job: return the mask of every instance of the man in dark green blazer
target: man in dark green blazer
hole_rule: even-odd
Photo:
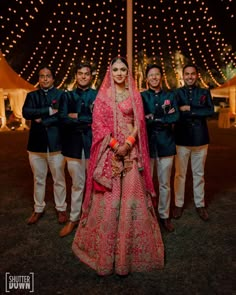
[[[205,192],[204,187],[205,183],[204,176],[205,163],[207,155],[209,140],[207,121],[207,117],[211,116],[214,112],[214,106],[209,89],[205,89],[197,86],[198,74],[197,66],[189,64],[183,68],[183,74],[184,86],[176,90],[176,96],[180,112],[180,119],[175,125],[175,136],[177,151],[175,159],[175,178],[174,182],[175,196],[175,207],[173,213],[173,218],[180,218],[183,212],[185,189],[185,183],[189,157],[191,160],[191,167],[193,179],[193,191],[195,207],[199,217],[205,221],[209,219],[208,213],[205,207]]]
[[[92,120],[92,110],[97,91],[90,87],[92,79],[92,69],[89,63],[77,64],[75,76],[77,84],[77,88],[72,91],[65,92],[61,100],[59,114],[61,123],[62,137],[62,153],[65,157],[67,164],[68,171],[72,179],[71,196],[71,208],[69,221],[62,229],[59,235],[62,237],[66,236],[71,233],[78,224],[80,215],[84,191],[86,171],[90,154],[90,150],[92,142],[92,132],[91,128]]]
[[[145,91],[141,92],[141,94],[143,101],[146,120],[149,146],[150,156],[150,161],[152,173],[153,175],[154,164],[156,160],[157,174],[159,182],[159,196],[158,211],[160,219],[160,223],[163,225],[164,229],[171,233],[174,229],[174,227],[170,219],[170,210],[171,190],[170,183],[173,161],[176,150],[172,125],[174,123],[178,120],[179,114],[176,100],[172,92],[165,92],[162,88],[162,69],[160,66],[153,64],[149,64],[146,70],[146,76],[149,89]]]
[[[61,153],[61,141],[59,129],[58,110],[59,102],[63,92],[54,87],[54,74],[51,68],[46,66],[40,68],[39,73],[39,84],[40,88],[27,94],[25,102],[23,106],[23,117],[28,120],[31,120],[31,125],[29,133],[28,146],[29,159],[34,178],[34,212],[28,220],[27,222],[29,225],[38,222],[39,218],[43,215],[45,207],[45,194],[46,180],[49,166],[53,180],[53,184],[54,198],[58,215],[58,219],[59,223],[64,223],[67,221],[66,208],[66,186],[64,170],[65,162],[63,155]]]

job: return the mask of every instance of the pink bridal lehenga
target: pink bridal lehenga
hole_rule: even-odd
[[[115,125],[116,131],[116,137],[121,145],[130,133],[128,126],[130,122],[135,122],[134,117],[138,115],[138,110],[134,108],[133,100],[130,96],[121,102],[111,103],[112,99],[97,95],[93,117],[93,143],[91,153],[89,172],[86,187],[86,192],[82,217],[73,242],[72,249],[76,256],[100,275],[108,275],[114,273],[121,275],[126,275],[131,272],[145,272],[163,268],[164,264],[164,248],[160,231],[150,195],[146,188],[147,176],[145,170],[149,169],[147,152],[140,148],[142,139],[146,145],[146,137],[142,138],[142,132],[139,132],[139,136],[130,154],[123,159],[117,159],[108,145]],[[139,128],[144,128],[142,123],[138,122]],[[141,155],[146,162],[142,162]],[[109,96],[109,90],[105,93]]]

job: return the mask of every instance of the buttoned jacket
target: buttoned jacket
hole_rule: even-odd
[[[92,120],[92,110],[93,106],[97,93],[97,91],[91,88],[84,90],[77,88],[76,90],[70,91],[64,93],[60,104],[59,111],[59,115],[61,124],[62,136],[62,151],[63,155],[68,157],[82,159],[82,150],[84,150],[85,158],[89,158],[90,154],[90,150],[92,141],[92,132],[91,128]],[[78,114],[78,118],[72,118],[67,114],[76,113]]]
[[[162,90],[156,93],[153,89],[148,89],[148,90],[141,92],[141,94],[143,101],[145,115],[149,115],[152,114],[153,118],[146,119],[146,123],[148,136],[149,147],[150,157],[153,158],[159,157],[170,156],[176,154],[176,149],[173,130],[173,124],[177,121],[179,117],[179,113],[176,100],[173,92],[166,92]],[[167,112],[172,108],[176,109],[172,114]]]
[[[185,86],[180,88],[175,91],[177,102],[179,107],[186,105],[190,105],[190,111],[180,111],[180,117],[179,121],[175,125],[175,140],[177,145],[186,146],[199,146],[204,145],[209,143],[209,135],[207,123],[207,118],[213,115],[214,111],[214,107],[210,91],[207,89],[201,88],[196,86],[191,88]]]
[[[59,90],[53,86],[52,88],[46,91],[41,89],[33,91],[27,94],[22,110],[23,116],[26,120],[31,120],[31,124],[29,134],[28,145],[27,147],[28,151],[35,152],[46,153],[47,151],[51,152],[60,151],[61,149],[61,140],[59,128],[59,124],[58,113],[50,116],[49,108],[58,108],[63,91]],[[39,123],[34,120],[41,119]]]

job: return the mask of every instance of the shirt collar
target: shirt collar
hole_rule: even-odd
[[[154,89],[149,88],[148,90],[154,94],[160,94],[164,91],[161,89],[158,91],[152,90]]]
[[[90,87],[89,87],[85,89],[84,89],[77,87],[76,90],[76,92],[81,93],[89,91]]]
[[[45,93],[49,93],[47,92],[54,88],[54,85],[50,87],[51,88],[45,89],[41,88],[41,90]]]
[[[183,86],[185,89],[189,91],[190,90],[197,88],[197,87],[198,86],[194,85],[190,87],[189,87],[185,85],[186,86]]]

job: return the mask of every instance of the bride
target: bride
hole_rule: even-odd
[[[120,56],[112,60],[95,101],[92,126],[93,138],[90,161],[86,185],[86,190],[82,216],[72,246],[73,251],[80,260],[92,268],[100,275],[108,275],[114,273],[121,275],[126,275],[131,272],[145,272],[163,268],[164,264],[164,248],[160,231],[152,203],[152,196],[154,196],[154,190],[150,173],[145,122],[141,97],[138,91],[128,68],[127,61]]]

